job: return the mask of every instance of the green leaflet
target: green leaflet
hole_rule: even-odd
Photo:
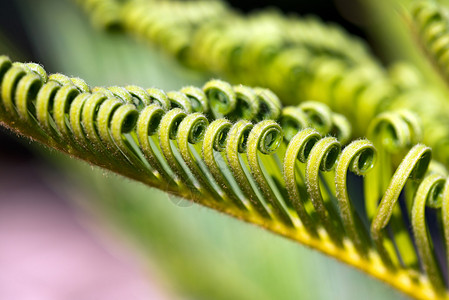
[[[425,238],[427,223],[422,217],[422,206],[427,203],[430,208],[439,209],[447,204],[446,174],[430,164],[430,149],[420,144],[408,149],[419,137],[419,123],[412,114],[401,111],[375,120],[371,126],[374,144],[366,140],[355,141],[345,146],[349,127],[342,117],[320,103],[306,102],[298,106],[284,107],[272,92],[260,88],[234,87],[223,81],[211,80],[202,89],[190,87],[169,94],[159,90],[134,87],[90,88],[84,81],[59,74],[47,76],[46,72],[36,64],[11,63],[7,57],[1,57],[1,120],[8,127],[49,146],[123,175],[256,224],[315,248],[357,267],[387,282],[407,293],[418,297],[444,295],[440,269],[447,267],[433,258],[434,252],[431,240]],[[376,192],[381,203],[373,214],[356,209],[349,194],[346,180],[348,171],[363,175],[373,168],[374,180],[367,177],[366,186],[386,175],[376,171],[376,161],[391,161],[395,159],[394,150],[400,150],[398,156],[406,155],[395,172],[388,163],[380,166],[390,170],[386,186],[379,186]],[[395,219],[394,209],[400,193],[409,178],[414,181],[407,185],[406,201],[413,204],[412,224],[415,235],[406,237],[417,241],[417,252],[412,247],[411,260],[406,260],[410,249],[403,250],[402,240],[406,228]],[[247,120],[238,119],[242,111],[235,105],[239,101],[251,101],[255,113]],[[393,234],[385,234],[385,227],[392,224]],[[371,223],[371,231],[361,224],[363,219]],[[284,129],[278,124],[284,124],[291,135],[284,135]],[[415,277],[420,272],[419,263],[423,265],[422,277]],[[390,251],[395,243],[400,252]],[[239,94],[243,89],[250,97]],[[331,133],[337,137],[322,137]],[[221,117],[228,116],[234,123]],[[418,261],[418,255],[427,255]],[[443,222],[448,217],[443,213]]]

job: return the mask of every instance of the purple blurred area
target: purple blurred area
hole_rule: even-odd
[[[0,299],[28,300],[77,299],[106,299],[110,300],[129,299],[169,299],[147,272],[144,262],[137,259],[138,255],[114,239],[100,239],[79,222],[79,212],[70,205],[42,179],[42,165],[25,149],[17,143],[12,147],[0,147],[0,201]],[[0,145],[6,145],[12,142],[13,138],[3,135],[0,139]]]

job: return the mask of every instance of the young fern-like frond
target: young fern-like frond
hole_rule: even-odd
[[[411,9],[411,23],[413,26],[414,32],[420,45],[428,56],[442,77],[447,82],[449,74],[449,53],[448,49],[449,41],[449,17],[447,8],[435,1],[416,1]]]
[[[1,94],[0,119],[3,125],[25,136],[93,164],[265,228],[328,254],[384,281],[414,298],[447,298],[447,289],[442,270],[447,268],[447,262],[437,258],[433,240],[428,238],[428,232],[433,230],[427,221],[423,210],[436,210],[443,225],[439,232],[441,241],[449,242],[448,220],[449,184],[445,168],[431,160],[431,148],[419,143],[421,131],[419,120],[413,113],[402,111],[386,113],[373,121],[369,133],[370,140],[362,139],[349,142],[351,127],[344,117],[331,111],[325,104],[308,101],[298,106],[283,106],[275,94],[267,89],[232,85],[220,80],[209,81],[202,88],[190,87],[166,93],[155,88],[145,89],[136,86],[92,88],[79,78],[71,78],[61,74],[48,75],[40,65],[13,63],[4,55],[0,60],[0,80]],[[351,194],[348,179],[350,173],[365,177],[365,196]]]

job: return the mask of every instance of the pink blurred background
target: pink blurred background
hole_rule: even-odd
[[[49,186],[42,177],[43,172],[57,172],[41,165],[19,146],[0,155],[0,299],[30,300],[75,299],[169,299],[155,282],[136,253],[129,247],[112,238],[105,240],[103,231],[100,238],[79,221],[86,217],[64,200],[63,196]],[[4,143],[9,142],[2,139]]]

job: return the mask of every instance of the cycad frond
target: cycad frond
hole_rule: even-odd
[[[420,123],[414,114],[406,111],[392,112],[380,115],[372,122],[368,134],[371,140],[356,140],[346,145],[351,135],[349,122],[322,103],[304,102],[300,105],[283,107],[275,94],[266,89],[232,85],[220,80],[209,81],[203,88],[189,87],[166,93],[155,88],[145,89],[136,86],[99,88],[92,88],[79,78],[72,78],[59,74],[48,75],[38,64],[11,63],[7,57],[2,57],[0,67],[1,98],[0,115],[3,124],[29,138],[109,170],[260,226],[323,252],[362,270],[417,298],[446,297],[446,287],[440,270],[447,265],[436,258],[432,240],[427,237],[429,226],[423,213],[426,206],[441,212],[441,221],[445,222],[449,217],[444,209],[449,201],[449,186],[444,168],[431,160],[431,149],[421,144],[413,145],[420,140]],[[348,172],[366,176],[366,197],[358,195],[356,200],[349,192]],[[440,240],[448,241],[448,227],[444,225]],[[409,214],[413,233],[407,232]],[[399,210],[398,201],[406,208]],[[400,195],[404,189],[404,200]],[[361,201],[366,210],[360,208]]]

